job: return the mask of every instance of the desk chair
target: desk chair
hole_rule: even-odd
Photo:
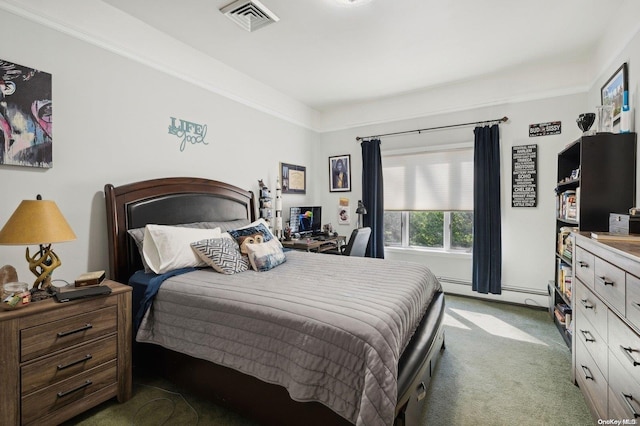
[[[365,253],[370,238],[371,230],[370,226],[353,230],[348,242],[345,246],[340,247],[338,250],[325,252],[325,253],[338,254],[350,256],[364,257]]]

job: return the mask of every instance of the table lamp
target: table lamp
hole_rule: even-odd
[[[358,214],[358,218],[357,227],[360,228],[363,226],[362,216],[366,214],[367,214],[367,212],[366,208],[360,199],[359,201],[358,199],[358,204],[356,210],[356,214]]]
[[[37,277],[33,285],[33,289],[48,289],[51,284],[51,275],[54,269],[61,265],[60,259],[51,249],[51,244],[61,242],[75,240],[76,236],[55,203],[49,200],[42,200],[39,194],[36,200],[23,200],[4,226],[0,232],[0,245],[39,245],[39,250],[31,257],[28,246],[26,250],[26,258],[29,264],[29,268]]]

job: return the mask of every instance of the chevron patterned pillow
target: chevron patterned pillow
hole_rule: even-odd
[[[232,238],[223,237],[198,241],[191,244],[195,252],[201,259],[215,270],[224,274],[232,274],[249,270],[250,265],[247,258],[240,253],[238,245]]]

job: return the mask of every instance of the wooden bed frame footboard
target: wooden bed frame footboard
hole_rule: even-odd
[[[141,261],[136,247],[126,231],[152,223],[168,225],[204,221],[227,221],[241,219],[255,220],[255,202],[253,193],[225,183],[201,178],[176,177],[149,180],[116,187],[107,183],[105,190],[111,279],[126,284],[133,273],[141,268]],[[161,375],[185,389],[211,399],[265,425],[345,425],[352,424],[318,402],[298,402],[291,399],[286,389],[278,385],[270,384],[232,369],[163,348],[157,345],[134,343],[134,370],[140,374],[149,373]],[[395,426],[412,426],[418,424],[425,393],[444,344],[443,320],[445,303],[443,293],[437,293],[400,360],[398,368],[398,397]]]

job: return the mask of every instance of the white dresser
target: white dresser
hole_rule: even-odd
[[[590,233],[574,233],[575,242],[573,255],[575,280],[572,302],[574,316],[572,350],[573,366],[572,371],[575,381],[581,389],[595,419],[628,419],[640,423],[640,243],[617,241],[599,242],[590,238]]]

